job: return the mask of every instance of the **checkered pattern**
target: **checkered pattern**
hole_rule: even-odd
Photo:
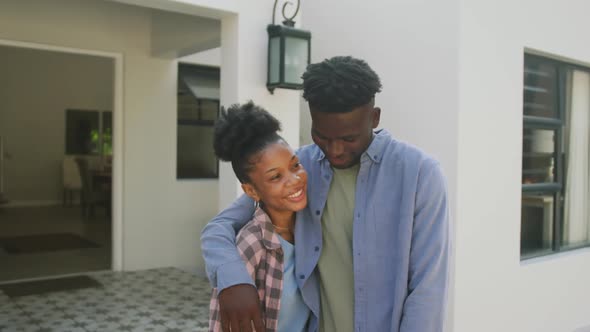
[[[0,332],[204,332],[208,329],[210,285],[207,279],[175,268],[161,268],[151,270],[120,272],[97,272],[87,274],[102,284],[102,288],[90,288],[10,298],[0,290]]]
[[[269,217],[262,209],[258,208],[255,213],[253,219],[239,232],[236,240],[239,253],[246,264],[247,269],[255,283],[258,293],[262,308],[263,318],[267,332],[273,332],[277,331],[281,295],[283,283],[283,251],[278,236],[275,232]],[[217,290],[214,288],[210,306],[210,319],[209,332],[215,332],[222,331],[220,318],[219,305],[217,298]]]

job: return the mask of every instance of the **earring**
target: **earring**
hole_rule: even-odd
[[[259,201],[256,201],[255,199],[254,204],[255,209],[257,209],[259,206]]]

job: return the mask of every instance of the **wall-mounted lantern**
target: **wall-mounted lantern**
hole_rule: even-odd
[[[274,19],[278,0],[276,0],[273,9],[273,17],[272,24],[268,25],[267,30],[269,38],[268,49],[268,65],[267,88],[272,94],[275,88],[298,89],[302,89],[302,81],[301,76],[310,62],[310,48],[311,32],[294,28],[295,23],[293,19],[298,13],[300,6],[300,1],[298,0],[295,12],[292,16],[287,17],[285,13],[285,9],[291,2],[287,2],[282,6],[283,25],[275,25]]]

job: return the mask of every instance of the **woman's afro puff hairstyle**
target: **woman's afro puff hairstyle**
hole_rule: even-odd
[[[265,148],[268,144],[276,142],[282,138],[277,133],[281,128],[280,122],[267,111],[251,102],[244,104],[236,104],[232,105],[226,110],[222,108],[220,116],[215,126],[214,135],[214,151],[218,158],[222,160],[231,162],[234,171],[240,182],[244,183],[249,182],[248,173],[252,166],[251,157]]]

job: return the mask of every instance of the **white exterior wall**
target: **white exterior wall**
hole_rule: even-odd
[[[456,260],[449,304],[447,331],[570,331],[590,324],[587,300],[590,296],[590,250],[585,249],[520,263],[520,189],[522,138],[522,90],[524,49],[529,48],[590,64],[590,46],[584,36],[590,30],[589,3],[581,0],[564,3],[556,0],[536,1],[473,1],[447,2],[423,1],[411,2],[399,1],[375,1],[360,7],[356,1],[324,1],[304,2],[305,28],[312,32],[312,57],[315,62],[334,55],[352,55],[366,59],[382,78],[384,90],[377,98],[377,104],[383,108],[381,127],[387,128],[397,137],[417,145],[441,160],[448,181],[455,232]],[[331,14],[330,24],[325,24],[326,12]],[[308,128],[302,128],[301,136],[308,135]]]
[[[382,79],[383,90],[376,98],[376,105],[382,108],[380,128],[386,128],[397,138],[418,146],[439,160],[447,177],[451,206],[451,214],[455,214],[457,171],[458,121],[458,53],[459,14],[457,1],[382,1],[364,2],[362,6],[356,1],[323,0],[319,1],[303,1],[304,27],[312,32],[312,61],[317,62],[336,55],[351,55],[366,60]],[[447,315],[452,318],[452,292]],[[308,128],[302,128],[301,137],[310,136]],[[328,12],[331,17],[328,25],[325,20]]]
[[[197,53],[180,58],[178,60],[183,63],[189,63],[202,65],[206,66],[219,67],[221,66],[221,48],[215,48],[209,50]]]
[[[521,184],[523,55],[526,47],[590,64],[590,45],[588,41],[590,3],[582,0],[565,2],[556,0],[490,1],[465,0],[461,2],[460,63],[460,100],[459,143],[456,260],[455,331],[493,331],[570,332],[577,328],[590,325],[590,311],[588,303],[590,296],[590,251],[585,249],[528,261],[520,263],[520,212]]]

